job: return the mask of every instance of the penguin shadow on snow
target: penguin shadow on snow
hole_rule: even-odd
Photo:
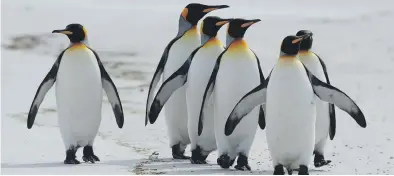
[[[157,174],[182,175],[192,175],[209,174],[232,175],[270,175],[274,172],[269,170],[267,171],[251,170],[253,171],[239,171],[232,168],[230,169],[223,169],[213,161],[208,161],[208,164],[191,164],[189,160],[181,160],[170,158],[160,158],[162,159],[150,160],[147,162],[143,162],[139,167],[139,171],[142,173],[152,174],[156,173]]]
[[[132,168],[136,165],[147,160],[143,159],[132,159],[130,160],[113,160],[103,161],[97,162],[93,164],[86,162],[81,162],[81,164],[75,165],[69,165],[65,164],[62,162],[56,162],[36,163],[29,163],[21,164],[3,163],[1,164],[1,168],[20,168],[18,169],[27,168],[40,168],[59,167],[98,167],[104,165],[108,165],[123,166]]]

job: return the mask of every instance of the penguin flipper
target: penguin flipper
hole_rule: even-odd
[[[94,54],[97,60],[99,67],[101,75],[102,86],[105,91],[112,108],[116,119],[117,124],[119,128],[122,128],[124,123],[124,116],[122,104],[116,87],[106,70],[101,61],[98,55],[94,50],[90,49]]]
[[[170,49],[175,42],[180,38],[184,35],[180,36],[179,36],[170,41],[170,43],[168,44],[163,52],[162,56],[155,71],[150,84],[148,93],[146,107],[145,126],[147,125],[148,121],[149,107],[151,106],[153,99],[153,94],[158,83],[159,83],[160,79],[165,67],[168,57]]]
[[[66,50],[62,51],[64,52],[61,52],[57,59],[48,73],[39,86],[37,90],[34,98],[31,105],[28,115],[27,124],[27,129],[31,129],[34,123],[35,118],[37,114],[39,107],[44,99],[44,98],[47,93],[52,87],[54,84],[56,80],[57,74],[59,67],[60,62],[63,55]]]
[[[265,106],[261,105],[260,107],[259,114],[259,119],[258,123],[260,128],[263,129],[265,129],[265,114],[264,112]],[[260,84],[264,84],[265,79],[264,77],[260,63],[260,61],[258,57],[255,52],[251,50],[255,56],[256,58],[257,63],[260,77]]]
[[[239,123],[243,118],[245,116],[251,112],[255,107],[261,104],[265,104],[266,100],[266,95],[267,89],[266,84],[261,84],[249,92],[244,96],[241,99],[236,105],[233,109],[228,118],[225,125],[225,135],[227,136],[231,135],[234,130]],[[259,125],[260,127],[264,126],[265,128],[265,119],[259,118]]]
[[[330,122],[329,135],[331,140],[333,140],[335,136],[336,130],[336,121],[335,108],[334,104],[329,103],[331,104],[327,105],[329,106],[329,112]],[[318,58],[320,62],[323,69],[324,74],[328,85],[329,83],[330,85],[330,81],[328,75],[327,68],[324,62],[317,54],[313,52]]]
[[[187,81],[188,72],[192,61],[194,57],[194,56],[201,47],[201,46],[197,48],[190,54],[190,56],[189,57],[179,69],[174,73],[162,84],[153,100],[153,101],[150,108],[148,112],[148,117],[151,124],[153,124],[157,119],[164,105],[175,91],[184,85]]]
[[[342,91],[335,87],[320,80],[316,77],[304,66],[310,81],[315,94],[323,101],[336,105],[336,106],[349,114],[361,127],[365,128],[367,124],[366,123],[365,117],[361,110],[355,102],[346,94]]]
[[[200,111],[198,126],[198,135],[199,137],[202,133],[203,128],[204,112],[207,100],[209,100],[213,92],[217,74],[220,66],[221,59],[223,55],[227,50],[229,48],[227,48],[219,55],[217,59],[214,67],[209,80],[205,89],[202,103]]]

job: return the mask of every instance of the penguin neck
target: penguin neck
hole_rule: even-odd
[[[279,59],[282,60],[291,61],[297,59],[297,56],[296,58],[297,55],[290,55],[285,53],[281,51],[280,54]]]
[[[227,47],[228,47],[228,51],[231,52],[243,52],[249,50],[248,44],[246,42],[243,38],[237,38],[233,40]]]
[[[231,37],[227,32],[226,37],[226,48],[230,46],[229,45],[235,40],[235,38]]]
[[[177,37],[179,37],[183,35],[189,30],[197,26],[195,24],[194,26],[187,21],[181,16],[180,15],[179,21],[179,25],[178,30]]]
[[[300,55],[306,55],[311,54],[311,51],[309,50],[301,50],[297,53]]]
[[[212,38],[216,38],[216,36],[212,37],[207,35],[203,33],[201,33],[201,44],[204,45],[207,41],[208,43],[208,39],[209,40]]]
[[[88,41],[87,36],[84,40],[77,42],[70,42],[69,47],[77,46],[78,45],[82,45],[80,44],[88,46]]]
[[[219,39],[215,36],[216,37],[212,37],[208,38],[208,39],[205,43],[201,44],[203,45],[203,48],[207,48],[216,46],[223,47],[223,45]]]

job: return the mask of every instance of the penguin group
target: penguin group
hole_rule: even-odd
[[[190,3],[182,11],[179,17],[178,33],[165,48],[150,83],[146,103],[145,125],[154,123],[164,107],[170,149],[174,159],[187,159],[193,164],[207,164],[206,157],[216,150],[218,154],[217,165],[226,169],[236,164],[234,168],[238,170],[252,170],[247,159],[258,128],[266,131],[268,148],[272,159],[275,174],[285,174],[284,167],[290,175],[296,169],[300,175],[309,173],[308,165],[314,155],[314,167],[327,166],[331,161],[324,158],[324,149],[328,138],[334,139],[336,127],[335,106],[346,112],[362,127],[366,128],[366,120],[359,106],[344,92],[330,84],[327,68],[322,58],[312,51],[313,33],[308,30],[300,30],[296,34],[284,37],[280,47],[279,58],[267,77],[264,76],[258,56],[249,46],[244,36],[248,28],[258,23],[261,19],[223,18],[216,16],[205,16],[212,11],[229,8],[229,5],[206,5],[198,3]],[[116,87],[103,65],[97,53],[87,43],[87,29],[80,24],[74,23],[61,30],[56,30],[52,32],[66,35],[70,41],[70,45],[60,53],[54,64],[38,87],[28,114],[27,125],[28,130],[32,127],[40,105],[48,91],[56,82],[56,98],[59,126],[66,153],[65,164],[79,164],[75,154],[79,148],[83,147],[83,161],[93,163],[101,160],[93,153],[93,145],[101,120],[102,96],[104,90],[112,107],[118,128],[122,128],[124,124],[123,107]],[[217,35],[220,29],[227,24],[225,43],[221,42]],[[185,156],[186,147],[190,144],[191,156]],[[160,80],[164,83],[157,90]]]
[[[230,7],[226,5],[207,5],[196,3],[191,3],[186,6],[181,13],[179,20],[179,30],[177,36],[169,42],[163,53],[150,83],[146,105],[145,125],[154,123],[165,106],[165,119],[167,127],[170,147],[174,159],[189,159],[192,164],[207,164],[206,159],[210,153],[216,150],[218,154],[217,163],[221,168],[230,168],[237,161],[234,168],[238,170],[252,170],[248,162],[249,154],[258,126],[261,130],[266,130],[267,142],[273,163],[275,176],[285,174],[284,167],[290,175],[296,169],[299,175],[309,174],[308,165],[314,155],[314,167],[327,166],[331,161],[324,158],[324,149],[328,138],[334,139],[336,127],[335,106],[346,112],[362,127],[366,128],[366,120],[361,110],[355,102],[344,92],[330,84],[327,68],[322,58],[311,50],[313,42],[313,33],[308,30],[300,30],[296,34],[284,37],[280,49],[279,58],[267,77],[265,78],[261,66],[261,62],[255,52],[249,47],[244,37],[248,28],[260,21],[260,19],[222,18],[215,16],[203,17],[211,11]],[[224,46],[217,36],[218,31],[227,23],[226,40]],[[191,156],[184,156],[185,148],[190,143]],[[197,29],[197,24],[201,20],[200,33]],[[161,79],[163,84],[156,90]]]

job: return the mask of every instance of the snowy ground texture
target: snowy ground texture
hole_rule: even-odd
[[[147,87],[166,44],[176,35],[178,18],[183,7],[193,1],[179,0],[63,0],[2,0],[1,80],[2,85],[1,130],[1,174],[272,174],[273,170],[265,138],[265,132],[258,129],[250,156],[251,172],[240,172],[233,169],[225,170],[216,165],[216,152],[208,157],[209,165],[192,165],[187,161],[172,160],[163,113],[155,124],[144,127],[144,116]],[[325,61],[333,84],[343,90],[359,104],[367,119],[368,125],[367,129],[362,129],[345,113],[337,108],[337,131],[336,140],[328,142],[326,158],[333,161],[331,165],[320,168],[314,168],[311,162],[310,174],[394,174],[394,119],[392,115],[393,110],[394,88],[393,80],[394,72],[394,27],[393,23],[394,13],[392,0],[345,0],[318,1],[306,0],[291,1],[247,0],[201,0],[197,2],[209,4],[229,4],[231,8],[214,12],[210,14],[229,17],[259,18],[263,21],[253,26],[247,31],[246,40],[262,61],[263,74],[268,74],[277,58],[281,41],[286,35],[294,34],[301,29],[309,29],[313,31],[315,40],[314,49]],[[57,56],[68,44],[68,39],[63,36],[49,33],[54,29],[64,28],[68,23],[82,23],[87,28],[91,47],[97,50],[119,90],[125,111],[125,124],[123,129],[118,129],[109,104],[105,97],[102,123],[94,146],[95,152],[102,162],[94,164],[64,165],[65,152],[58,128],[54,89],[48,93],[38,113],[35,125],[29,131],[26,127],[27,112],[38,86],[51,67]],[[150,160],[149,156],[156,151],[160,154],[158,160]],[[81,150],[77,154],[80,161],[83,154]],[[219,38],[224,39],[224,27]]]

